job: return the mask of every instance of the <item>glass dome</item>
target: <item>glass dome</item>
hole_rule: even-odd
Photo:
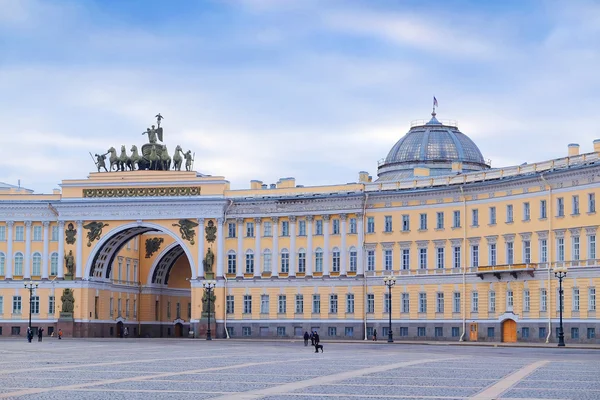
[[[399,180],[414,177],[414,168],[429,167],[429,174],[435,176],[452,174],[452,163],[459,161],[462,165],[462,171],[467,172],[483,170],[490,168],[489,163],[485,161],[479,149],[470,138],[458,130],[456,122],[448,121],[441,122],[436,118],[436,114],[432,112],[432,118],[428,122],[422,121],[414,123],[408,133],[397,142],[392,148],[385,159],[380,164],[378,168],[378,180]]]

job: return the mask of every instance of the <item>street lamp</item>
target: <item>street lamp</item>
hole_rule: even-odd
[[[565,346],[564,338],[563,321],[563,293],[562,282],[565,277],[566,279],[567,272],[567,268],[563,266],[554,268],[553,272],[559,281],[559,320],[558,345],[560,348]]]
[[[201,282],[207,293],[208,307],[208,327],[206,335],[206,340],[212,340],[211,333],[211,322],[210,324],[211,316],[211,294],[216,285],[216,281],[212,280],[205,280]]]
[[[391,289],[395,284],[397,279],[393,276],[386,277],[388,276],[384,277],[384,283],[388,288],[388,313],[389,317],[388,336],[388,343],[393,343],[392,322],[391,323],[392,307],[392,300]]]
[[[35,283],[30,280],[29,282],[24,284],[25,289],[29,289],[29,326],[28,335],[32,330],[32,303],[33,291],[38,287],[38,283]],[[29,336],[28,339],[29,341]]]

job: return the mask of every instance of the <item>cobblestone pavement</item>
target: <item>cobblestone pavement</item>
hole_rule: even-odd
[[[600,350],[504,348],[404,345],[323,343],[326,351],[318,354],[300,342],[220,341],[151,339],[47,340],[41,343],[11,340],[0,340],[0,398],[39,399],[191,399],[278,399],[293,400],[316,399],[467,399],[600,399]]]

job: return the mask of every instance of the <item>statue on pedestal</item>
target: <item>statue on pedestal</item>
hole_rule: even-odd
[[[64,256],[65,264],[67,271],[66,277],[72,277],[73,275],[74,268],[75,264],[73,255],[72,250],[69,250],[69,253]]]
[[[68,288],[64,289],[63,294],[61,298],[62,304],[61,313],[73,313],[74,309],[74,299],[73,292],[71,289]]]
[[[212,268],[214,264],[214,254],[211,249],[212,248],[208,248],[206,255],[203,261],[204,270],[205,274],[209,273],[213,273]]]

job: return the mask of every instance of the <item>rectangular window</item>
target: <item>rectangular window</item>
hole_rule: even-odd
[[[579,215],[580,212],[579,207],[579,196],[577,195],[573,195],[572,198],[572,214],[575,215]]]
[[[506,245],[506,262],[509,266],[510,265],[514,264],[514,243],[512,242],[507,242]]]
[[[254,223],[252,222],[247,222],[246,225],[246,237],[254,237]]]
[[[419,268],[422,269],[427,269],[427,248],[419,248]]]
[[[385,216],[384,232],[392,232],[392,227],[393,229],[392,222],[392,216]]]
[[[540,219],[546,219],[547,217],[547,201],[545,200],[540,200]]]
[[[547,248],[547,239],[540,239],[539,243],[540,245],[540,262],[542,263],[546,263],[548,259]]]
[[[32,314],[39,314],[40,312],[40,305],[39,296],[32,296],[31,298],[31,302],[30,309]]]
[[[272,223],[267,221],[263,222],[263,235],[264,237],[268,237],[272,236]]]
[[[426,335],[426,328],[424,327],[418,327],[417,329],[417,333],[418,337],[425,337]]]
[[[232,295],[227,295],[226,298],[226,313],[229,314],[233,314],[234,312],[234,296]]]
[[[285,252],[281,254],[281,273],[288,273],[289,271],[289,253]]]
[[[409,313],[410,311],[410,302],[409,293],[405,292],[403,292],[401,296],[401,301],[402,309],[401,307],[402,313]]]
[[[539,327],[539,336],[537,336],[541,339],[545,339],[546,337],[546,327]]]
[[[332,222],[332,234],[336,235],[340,234],[340,220],[338,219],[333,219]]]
[[[453,228],[458,228],[461,226],[460,219],[460,211],[458,210],[454,211],[453,212]]]
[[[248,337],[251,336],[251,327],[242,327],[242,336]]]
[[[525,290],[523,294],[523,311],[525,312],[529,312],[530,310],[531,301],[530,300],[530,292],[529,290]]]
[[[557,217],[564,217],[564,198],[560,197],[558,198],[557,199]]]
[[[42,241],[42,226],[34,226],[33,229],[33,241]]]
[[[356,218],[350,218],[349,231],[350,234],[356,234],[357,232],[357,222]]]
[[[357,272],[357,264],[358,262],[357,251],[353,249],[351,249],[349,255],[349,262],[350,272]]]
[[[333,337],[337,336],[337,328],[335,327],[328,327],[328,336]]]
[[[384,296],[384,313],[389,313],[390,311],[390,306],[391,306],[389,293],[385,293]]]
[[[479,246],[477,245],[472,245],[471,248],[471,267],[478,267],[479,265]]]
[[[437,212],[436,215],[436,229],[444,229],[444,213],[442,212]]]
[[[529,202],[524,202],[523,205],[523,221],[528,221],[531,219],[530,204]]]
[[[227,273],[231,274],[235,274],[236,272],[236,254],[232,252],[228,254],[228,269]]]
[[[426,293],[422,292],[420,293],[419,294],[419,313],[426,313],[427,311],[427,297]]]
[[[323,220],[316,220],[315,223],[315,235],[323,235]]]
[[[545,289],[541,289],[540,292],[540,311],[542,312],[546,312],[547,310],[547,290]]]
[[[330,294],[329,299],[329,313],[332,314],[337,314],[338,310],[338,295],[336,294]]]
[[[318,250],[315,254],[315,272],[323,272],[323,252],[320,250]]]
[[[400,327],[400,336],[403,337],[407,337],[408,335],[408,327]]]
[[[354,333],[353,332],[353,327],[345,327],[345,333],[344,333],[346,337],[353,337]]]
[[[595,203],[595,193],[589,193],[588,196],[588,213],[594,213],[596,212]]]
[[[435,337],[442,337],[443,335],[443,327],[435,327]]]
[[[375,269],[375,250],[367,250],[367,271],[374,271]]]
[[[572,327],[571,330],[571,338],[574,339],[579,339],[579,328],[575,327]]]
[[[367,233],[374,233],[375,231],[375,224],[374,217],[368,217],[367,220]]]
[[[508,290],[506,293],[506,310],[509,311],[513,311],[514,301],[513,291],[512,290]]]
[[[228,238],[235,238],[236,236],[236,223],[228,223]]]
[[[269,312],[269,295],[261,295],[261,302],[260,313],[263,314],[268,314]]]
[[[298,272],[301,273],[305,273],[306,271],[306,253],[302,251],[298,253]]]
[[[571,237],[572,243],[572,255],[571,259],[574,260],[579,260],[580,258],[580,240],[579,236],[573,236]]]
[[[588,310],[591,311],[596,311],[596,290],[594,287],[590,287],[588,290]]]
[[[247,274],[253,274],[254,272],[254,254],[252,253],[246,253],[245,272]]]
[[[493,206],[489,208],[489,224],[491,225],[495,225],[496,223],[496,208],[497,207]]]
[[[587,328],[587,338],[590,339],[595,339],[595,328]]]
[[[406,232],[410,231],[410,224],[409,215],[402,215],[402,231]]]
[[[286,336],[286,331],[285,327],[277,327],[277,336]]]
[[[367,294],[367,313],[374,313],[374,302],[375,304],[374,298],[374,294]]]
[[[596,258],[596,235],[589,235],[588,238],[588,259],[593,260],[597,259]]]
[[[321,313],[320,312],[320,295],[318,294],[313,294],[312,299],[313,299],[312,304],[312,313],[317,314]]]
[[[158,300],[156,300],[155,303],[154,312],[155,316],[155,320],[159,320],[160,314],[160,304]],[[113,298],[110,298],[110,316],[113,316]]]
[[[512,223],[514,220],[513,205],[507,205],[506,208],[506,222],[508,223]]]
[[[302,314],[304,313],[303,306],[303,295],[301,294],[297,294],[295,297],[295,313],[298,314]]]
[[[272,256],[273,255],[269,252],[265,251],[263,254],[263,272],[271,272]]]
[[[301,236],[306,236],[306,221],[304,220],[300,220],[298,225],[299,229],[298,235]]]
[[[490,291],[489,294],[488,305],[488,309],[490,313],[495,313],[496,311],[496,298],[495,291]]]
[[[243,302],[243,313],[246,314],[251,314],[252,312],[252,296],[250,295],[244,295]]]
[[[437,293],[436,304],[436,313],[444,313],[444,294],[443,292],[439,292]]]
[[[402,270],[409,270],[410,268],[410,249],[402,249],[402,264],[401,266]]]
[[[278,298],[278,313],[281,314],[285,314],[287,311],[287,304],[286,295],[279,295]]]
[[[473,209],[472,212],[472,226],[475,227],[479,226],[478,215],[478,209]]]
[[[420,216],[420,230],[427,230],[427,214],[423,213],[421,213]]]
[[[346,296],[346,313],[353,314],[354,312],[354,294],[350,293],[349,292]]]
[[[128,299],[126,299],[125,304],[125,317],[128,318],[129,318],[130,302],[130,300]],[[180,316],[179,314],[177,318],[180,318]],[[178,308],[178,314],[179,312],[179,307]],[[179,306],[179,302],[178,305]]]
[[[53,314],[55,313],[55,296],[49,296],[48,307],[48,314],[52,315]],[[0,307],[0,314],[3,313],[1,312],[2,308]],[[1,303],[0,305],[1,306]]]
[[[451,331],[452,337],[459,337],[460,333],[460,328],[458,327],[452,327]]]
[[[287,237],[288,235],[289,237],[289,221],[282,221],[281,230],[281,236]]]
[[[494,243],[488,245],[489,247],[489,265],[494,266],[497,264],[496,244]]]
[[[477,313],[478,311],[478,292],[472,292],[471,311],[472,312]]]
[[[0,226],[0,241],[6,241],[6,226]]]
[[[459,246],[454,246],[453,249],[453,268],[457,269],[461,267],[461,247]]]
[[[459,292],[454,292],[453,295],[453,313],[460,313],[461,309],[461,293]]]
[[[332,253],[332,272],[340,272],[340,267],[341,263],[340,256],[340,251],[336,249],[334,249],[334,250]]]
[[[580,306],[580,293],[579,288],[576,287],[572,289],[572,311],[577,312],[579,312]]]
[[[438,269],[442,269],[445,267],[444,262],[444,249],[443,247],[439,247],[435,250],[437,250],[436,265]]]
[[[385,270],[390,271],[394,270],[393,269],[393,251],[390,249],[385,249],[384,252],[384,262]]]
[[[22,301],[21,296],[13,296],[13,308],[12,313],[15,314],[21,314],[22,310]]]
[[[493,327],[488,327],[487,332],[488,339],[489,338],[494,338],[495,336],[495,328]]]
[[[565,255],[564,242],[564,238],[557,238],[557,261],[565,261]]]
[[[24,241],[24,227],[22,226],[16,226],[15,229],[15,241]]]
[[[531,242],[529,241],[523,241],[524,263],[529,264],[531,263]]]
[[[521,334],[522,338],[529,338],[530,334],[530,331],[528,327],[523,327],[521,331]]]

